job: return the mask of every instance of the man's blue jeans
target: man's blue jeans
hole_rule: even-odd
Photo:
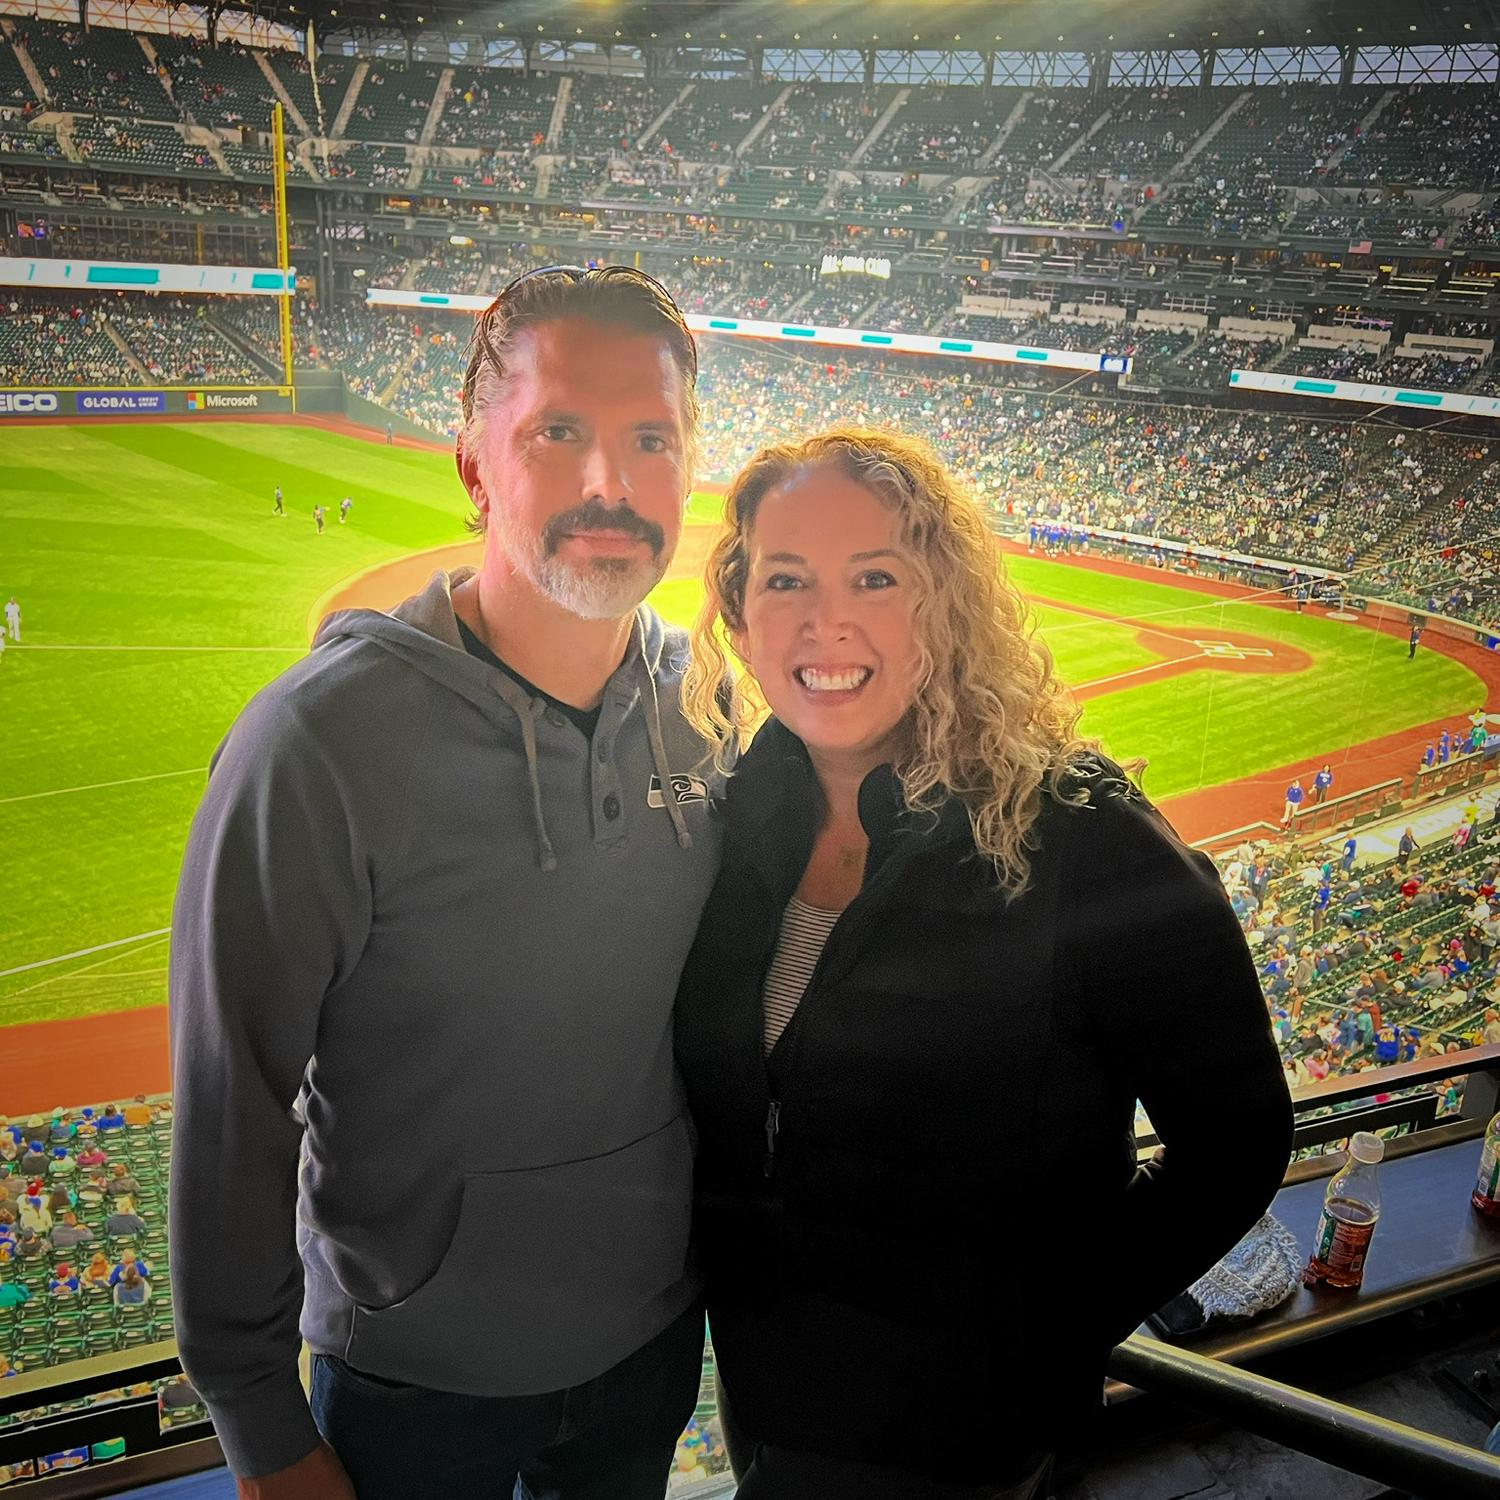
[[[507,1398],[474,1397],[391,1383],[360,1373],[332,1356],[314,1355],[311,1406],[317,1425],[348,1471],[359,1500],[452,1500],[459,1496],[512,1500],[663,1500],[677,1438],[692,1415],[702,1378],[703,1310],[695,1305],[647,1345],[598,1377],[580,1386],[541,1395]]]

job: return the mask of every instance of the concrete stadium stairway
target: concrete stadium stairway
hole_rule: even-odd
[[[1388,537],[1376,543],[1356,556],[1354,567],[1358,570],[1369,568],[1381,562],[1421,551],[1424,545],[1421,541],[1432,521],[1450,507],[1457,491],[1477,483],[1481,476],[1495,471],[1500,464],[1500,453],[1496,453],[1485,463],[1450,478],[1437,495],[1433,497],[1413,516]]]
[[[451,92],[454,73],[453,67],[446,67],[440,75],[417,144],[426,148],[433,143],[440,120]],[[408,187],[417,187],[420,182],[420,172],[414,168],[414,180],[408,182]]]
[[[0,30],[8,40],[20,66],[38,101],[44,105],[50,103],[50,95],[42,76],[24,43],[17,36],[14,24],[9,18],[0,18]]]
[[[1385,91],[1370,110],[1357,124],[1347,140],[1336,149],[1326,162],[1323,172],[1323,180],[1331,182],[1335,171],[1355,141],[1365,136],[1386,108],[1396,98],[1397,92],[1394,88]]]
[[[302,136],[312,136],[314,132],[270,64],[264,52],[258,48],[250,50],[254,59],[275,97],[282,105],[287,119],[296,133]]]
[[[637,149],[643,149],[657,135],[662,131],[665,125],[680,104],[692,95],[696,85],[690,82],[684,86],[654,120],[649,123],[636,142]]]
[[[797,86],[790,83],[779,93],[745,137],[734,150],[734,156],[738,159],[743,158],[753,144],[782,110]]]
[[[1024,91],[1002,124],[996,136],[981,155],[976,165],[981,172],[989,168],[1000,154],[1006,142],[1022,119],[1028,105],[1036,93],[1029,89]],[[951,206],[942,219],[945,224],[957,223],[960,215],[976,197],[989,179],[984,175],[972,175],[964,174],[954,180],[954,196]]]
[[[561,139],[568,112],[570,108],[574,81],[572,74],[562,73],[545,137],[545,145],[549,150],[556,148]]]
[[[108,338],[115,346],[137,377],[145,384],[152,384],[153,376],[106,314],[100,316],[100,325]]]
[[[347,123],[353,112],[371,65],[368,60],[361,59],[357,64],[351,77],[350,82],[335,119],[328,133],[331,139],[342,139]]]
[[[1049,171],[1056,176],[1066,176],[1066,163],[1109,122],[1113,113],[1107,107],[1082,135],[1065,149],[1049,166]]]
[[[891,102],[878,118],[870,131],[860,143],[849,159],[850,167],[859,165],[865,158],[872,147],[885,132],[910,97],[911,91],[910,87],[902,87],[897,93]]]
[[[1174,182],[1189,174],[1188,170],[1193,162],[1219,134],[1233,117],[1254,98],[1254,90],[1247,88],[1242,91],[1210,124],[1188,148],[1172,170],[1167,175],[1165,182]]]

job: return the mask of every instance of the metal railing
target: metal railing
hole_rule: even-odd
[[[1500,1491],[1500,1458],[1191,1352],[1132,1334],[1110,1357],[1111,1376],[1328,1464],[1428,1500],[1493,1500]]]

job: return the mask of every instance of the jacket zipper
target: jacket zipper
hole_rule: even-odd
[[[888,864],[871,884],[864,888],[840,917],[828,944],[820,955],[805,991],[787,1027],[787,1032],[795,1033],[804,1008],[814,996],[827,970],[830,951],[835,935],[847,944],[851,927],[847,920],[851,911],[857,924],[866,919],[872,899],[884,894],[885,889],[894,884],[895,874]],[[777,1138],[779,1134],[782,1103],[780,1098],[773,1097],[769,1100],[765,1122],[765,1151],[763,1161],[763,1175],[767,1180],[774,1175]],[[838,934],[838,926],[844,926],[844,933]],[[790,1040],[795,1044],[796,1034]],[[785,1076],[786,1068],[780,1070]]]
[[[781,1108],[781,1100],[773,1099],[769,1102],[765,1125],[766,1150],[764,1160],[764,1175],[768,1178],[773,1175],[776,1146],[776,1139],[779,1132],[779,1120]]]

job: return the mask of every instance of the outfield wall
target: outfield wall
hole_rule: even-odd
[[[285,386],[218,386],[205,384],[186,388],[64,387],[27,386],[0,389],[0,418],[20,417],[32,420],[52,417],[60,420],[201,415],[294,414],[296,407],[293,389]]]

